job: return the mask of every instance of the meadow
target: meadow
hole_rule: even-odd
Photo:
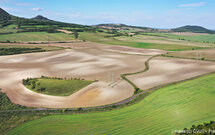
[[[69,79],[53,78],[43,77],[41,78],[31,78],[24,80],[23,79],[23,84],[28,88],[33,91],[49,95],[62,96],[68,96],[74,93],[92,83],[93,81],[82,80],[78,79]]]
[[[214,104],[215,100],[214,96],[215,92],[215,74],[212,74],[205,76],[174,85],[169,86],[158,90],[154,92],[143,100],[136,104],[125,108],[120,109],[107,112],[103,112],[87,114],[69,115],[62,115],[50,116],[42,118],[26,123],[15,128],[11,130],[7,133],[8,135],[39,134],[77,134],[81,135],[90,134],[98,135],[103,134],[149,134],[174,134],[174,130],[177,130],[191,127],[192,125],[196,125],[211,121],[215,119],[215,111]]]
[[[69,35],[62,33],[55,33],[39,32],[26,32],[24,33],[18,33],[8,34],[0,35],[0,41],[3,42],[9,41],[12,42],[17,41],[15,42],[24,41],[65,41],[74,40],[74,36],[73,35]]]
[[[188,46],[184,45],[170,44],[164,44],[150,43],[138,42],[132,41],[128,41],[118,40],[117,38],[111,37],[113,36],[112,34],[102,33],[92,33],[80,32],[79,35],[80,35],[80,39],[83,40],[99,43],[113,45],[119,45],[133,47],[137,48],[154,49],[159,49],[169,51],[174,51],[191,50],[202,49],[206,49],[207,47]]]
[[[186,40],[187,41],[196,42],[211,43],[215,43],[215,34],[199,35],[186,36],[182,35],[178,35],[170,33],[144,33],[144,35],[156,36],[160,37],[164,37],[174,39]]]
[[[132,40],[128,41],[121,40],[121,37],[124,37],[116,34],[106,33],[102,32],[79,32],[79,39],[82,41],[87,41],[105,44],[114,45],[119,45],[133,47],[137,48],[154,49],[159,49],[169,51],[176,51],[189,50],[204,49],[207,47],[195,46],[189,46],[184,44],[180,45],[177,45],[179,44],[173,42],[172,44],[159,43],[150,43]],[[49,41],[70,41],[74,40],[74,35],[70,34],[61,33],[57,33],[37,32],[24,32],[22,33],[18,33],[6,34],[0,35],[0,41],[3,42],[26,42]],[[14,31],[14,28],[10,30]],[[175,37],[177,35],[174,35],[174,39]],[[199,36],[203,36],[205,35],[201,35]]]

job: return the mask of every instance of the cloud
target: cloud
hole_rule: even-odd
[[[201,3],[197,3],[187,4],[183,4],[177,6],[179,7],[200,7],[206,4],[206,2],[199,2]]]
[[[43,11],[45,9],[38,7],[36,8],[31,9],[34,11]]]

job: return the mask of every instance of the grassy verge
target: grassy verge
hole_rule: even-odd
[[[108,112],[104,112],[88,114],[70,115],[61,115],[45,117],[37,120],[26,123],[8,132],[7,134],[76,134],[143,134],[172,134],[172,131],[176,129],[181,129],[209,121],[215,119],[215,108],[213,107],[215,100],[214,96],[215,90],[215,74],[211,74],[206,76],[192,80],[167,87],[162,88],[155,92],[154,92],[143,100],[136,104],[128,107]]]
[[[60,78],[54,78],[42,77],[40,78],[29,78],[25,80],[23,80],[23,84],[29,89],[33,91],[49,95],[62,96],[68,96],[74,93],[92,83],[93,83],[93,81],[81,80],[77,78],[73,79],[68,79],[68,80]]]
[[[7,113],[3,114],[0,114],[0,134],[1,134],[6,131],[26,121],[29,121],[35,119],[40,117],[34,116],[30,116],[30,117],[23,115],[17,115],[19,114],[12,115],[12,114],[10,115]],[[13,110],[20,109],[18,110],[26,109],[26,107],[18,105],[12,103],[5,94],[0,92],[0,111],[7,110]]]
[[[10,101],[8,97],[3,93],[0,92],[0,111],[7,110],[12,110],[21,109],[19,110],[23,109],[27,108],[26,107],[14,104],[11,102]]]

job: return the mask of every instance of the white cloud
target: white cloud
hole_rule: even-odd
[[[187,4],[183,4],[177,6],[179,7],[200,7],[206,4],[206,2],[199,2],[201,3],[197,3]]]
[[[36,8],[31,9],[34,11],[43,11],[45,9],[38,7]]]

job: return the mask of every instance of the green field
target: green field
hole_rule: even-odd
[[[0,35],[0,41],[4,41],[4,42],[8,40],[12,42],[17,41],[65,41],[74,40],[74,36],[73,35],[69,35],[62,33],[54,33],[38,32],[27,32],[23,33],[18,33],[8,34]]]
[[[214,99],[215,91],[215,74],[211,74],[206,76],[160,89],[150,95],[140,102],[134,105],[124,108],[108,112],[104,112],[88,114],[70,115],[64,115],[50,116],[26,123],[15,128],[11,130],[7,133],[8,135],[39,134],[76,134],[82,135],[91,134],[95,135],[108,134],[125,134],[129,135],[138,134],[144,134],[148,135],[155,134],[172,134],[172,130],[179,129],[189,128],[193,125],[197,125],[205,122],[209,122],[215,119],[215,110],[214,106],[215,98]]]
[[[207,42],[211,43],[215,43],[215,34],[202,35],[186,36],[177,35],[169,33],[144,33],[145,35],[156,36],[164,37],[174,39],[184,39],[188,41],[199,42],[203,42],[207,43]]]
[[[80,39],[89,41],[94,42],[106,44],[113,45],[119,45],[133,47],[137,48],[154,49],[158,49],[170,51],[177,51],[197,49],[206,49],[206,47],[196,47],[183,45],[167,44],[160,44],[150,43],[138,42],[134,42],[128,41],[118,40],[112,37],[104,37],[107,36],[112,36],[111,34],[103,33],[90,33],[82,32],[84,33],[79,33],[80,35]]]
[[[79,39],[84,41],[88,41],[105,44],[114,45],[119,45],[132,47],[150,49],[160,49],[170,51],[193,50],[191,49],[205,49],[202,47],[195,47],[183,45],[171,44],[164,44],[148,43],[132,41],[125,41],[117,39],[117,37],[113,37],[114,35],[115,34],[103,33],[97,33],[83,32],[79,32]],[[70,35],[62,33],[55,33],[37,32],[27,32],[23,33],[17,33],[0,35],[0,40],[1,42],[5,42],[9,41],[12,42],[17,41],[15,42],[28,41],[67,41],[74,40],[74,35]],[[174,38],[178,39],[177,35],[169,34],[162,33],[163,34],[159,33],[153,33],[157,35],[163,36],[169,35],[167,36],[170,38]],[[214,35],[208,35],[212,37],[207,37],[208,36],[206,35],[199,35],[202,36],[206,36],[205,38],[211,39],[211,41],[213,41],[212,39],[215,39],[214,37],[215,33]],[[13,29],[11,29],[11,31],[16,31]],[[201,37],[196,37],[197,39]],[[193,37],[188,37],[191,38],[195,38]]]
[[[14,33],[18,31],[19,30],[13,29],[0,29],[0,34],[4,33]],[[6,35],[8,34],[4,34]]]
[[[43,78],[33,79],[29,79],[23,80],[24,85],[28,88],[36,92],[37,92],[49,95],[62,96],[68,96],[72,94],[92,83],[94,82],[92,81],[83,80],[77,79],[69,79],[67,80],[59,78],[51,78],[41,77]]]

